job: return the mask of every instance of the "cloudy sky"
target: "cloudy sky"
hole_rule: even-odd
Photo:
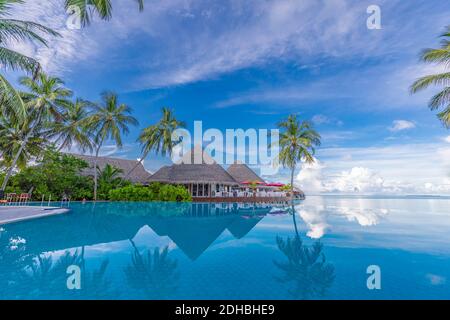
[[[450,7],[447,0],[420,1],[416,0],[363,1],[337,0],[250,0],[206,1],[196,0],[146,1],[146,10],[140,14],[133,0],[114,1],[114,17],[110,22],[97,21],[83,30],[70,30],[66,25],[68,17],[62,7],[62,0],[39,1],[29,0],[15,8],[14,16],[41,22],[59,31],[63,38],[51,39],[48,47],[35,47],[30,44],[15,45],[16,49],[39,58],[47,72],[60,77],[81,97],[95,101],[104,89],[116,90],[123,101],[133,107],[141,128],[155,122],[159,118],[161,106],[173,107],[179,119],[186,121],[191,130],[194,120],[203,120],[203,128],[268,128],[274,128],[277,122],[291,113],[297,113],[301,118],[313,121],[323,137],[323,144],[318,151],[316,164],[303,166],[295,181],[308,192],[379,193],[419,193],[450,194],[450,132],[444,128],[426,106],[433,89],[411,97],[408,86],[419,76],[440,70],[437,66],[421,64],[417,59],[421,49],[439,45],[438,36],[449,23]],[[135,127],[127,137],[124,148],[119,150],[113,145],[105,146],[103,154],[137,159],[140,150],[135,141],[140,129]],[[381,30],[369,30],[366,25],[368,6],[374,4],[381,8]],[[169,160],[152,156],[144,163],[149,170],[154,170]],[[267,179],[287,181],[285,171]],[[18,74],[9,74],[13,82]]]

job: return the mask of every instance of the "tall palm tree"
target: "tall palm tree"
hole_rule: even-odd
[[[63,121],[55,123],[53,127],[53,137],[56,137],[56,143],[59,143],[59,152],[63,149],[71,149],[74,143],[84,152],[87,151],[92,151],[93,148],[91,139],[87,125],[87,121],[89,116],[88,109],[89,102],[77,98],[74,103],[71,102],[67,104],[66,109],[63,114]]]
[[[138,120],[131,115],[132,110],[127,104],[119,104],[118,96],[115,92],[106,92],[102,93],[102,102],[99,104],[92,104],[93,112],[88,121],[88,129],[93,134],[93,138],[95,149],[94,172],[94,201],[97,200],[98,174],[97,169],[97,165],[99,153],[102,146],[105,141],[110,140],[114,141],[118,147],[122,147],[122,134],[129,134],[129,125],[138,125]]]
[[[89,25],[92,19],[92,14],[97,14],[101,19],[105,20],[109,20],[112,16],[112,0],[65,0],[65,6],[67,10],[72,6],[77,6],[80,10],[81,22],[84,26]],[[138,5],[140,11],[144,10],[144,0],[134,0]]]
[[[279,123],[278,126],[281,130],[279,141],[280,147],[281,149],[278,157],[281,164],[291,170],[291,190],[293,193],[294,187],[294,174],[298,163],[303,160],[307,163],[314,163],[314,159],[315,147],[321,145],[321,137],[313,128],[312,124],[306,121],[299,122],[296,115],[290,115],[287,119]]]
[[[0,190],[4,191],[11,175],[23,151],[29,140],[37,130],[47,126],[49,123],[61,121],[63,117],[62,113],[64,108],[68,103],[68,98],[73,94],[70,90],[64,87],[64,83],[61,79],[53,77],[40,73],[36,79],[25,77],[21,78],[20,83],[29,90],[21,93],[27,109],[28,115],[24,121],[29,128],[28,133],[24,136],[19,148],[7,172]]]
[[[21,42],[30,41],[47,46],[47,42],[44,37],[48,35],[53,36],[59,36],[59,34],[51,29],[35,22],[12,19],[8,17],[10,13],[11,9],[14,4],[21,4],[25,1],[19,0],[0,0],[0,64],[2,69],[19,70],[26,71],[35,75],[39,72],[40,68],[39,62],[33,58],[29,57],[11,49],[7,48],[8,42]],[[18,110],[16,108],[22,106],[19,95],[12,87],[3,75],[0,74],[0,95],[2,102],[1,106],[4,108],[9,108],[24,115],[25,111],[23,108]]]
[[[124,179],[126,180],[135,169],[141,164],[151,151],[155,151],[157,154],[160,153],[164,156],[167,154],[171,155],[174,147],[182,140],[176,140],[174,141],[172,136],[175,130],[181,128],[185,128],[185,123],[176,119],[173,110],[165,107],[162,110],[162,118],[155,124],[143,129],[138,139],[142,146],[142,154],[139,161],[126,175]]]
[[[436,63],[444,68],[446,70],[441,73],[424,76],[415,81],[410,88],[411,93],[415,93],[424,89],[432,85],[443,86],[443,90],[432,97],[429,103],[429,108],[432,110],[437,110],[443,108],[443,110],[437,114],[438,118],[442,121],[444,125],[448,128],[450,127],[450,26],[447,26],[446,31],[440,36],[443,38],[441,42],[441,47],[437,49],[429,48],[424,50],[421,54],[421,60],[428,63]]]

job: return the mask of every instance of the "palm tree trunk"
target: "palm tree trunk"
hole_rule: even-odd
[[[138,162],[124,177],[120,183],[119,186],[120,187],[123,181],[127,180],[127,179],[136,168],[140,165],[141,165],[144,160],[148,155],[149,152],[147,151]]]
[[[98,157],[101,146],[101,144],[99,144],[99,145],[97,148],[95,157],[94,162],[94,201],[97,201],[97,196],[98,180],[98,176],[97,167]]]
[[[32,135],[33,135],[34,131],[41,121],[42,111],[40,111],[38,115],[37,120],[34,126],[33,126],[25,137],[21,144],[19,149],[14,158],[13,162],[8,170],[8,171],[4,179],[0,191],[5,191],[8,182],[12,175],[13,171],[16,166],[19,159],[25,147]]]
[[[295,167],[292,167],[291,170],[291,195],[293,198],[294,192],[294,179]]]

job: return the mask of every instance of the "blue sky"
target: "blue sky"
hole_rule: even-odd
[[[160,107],[168,106],[174,109],[178,118],[184,120],[191,129],[195,120],[202,120],[204,127],[224,130],[228,128],[274,128],[277,122],[291,113],[314,122],[323,137],[323,144],[317,153],[318,162],[314,165],[304,165],[295,182],[309,192],[420,193],[450,194],[450,133],[425,106],[433,90],[410,97],[408,86],[419,76],[440,70],[435,66],[418,63],[420,49],[438,46],[438,36],[449,23],[450,6],[447,0],[420,1],[416,0],[402,1],[289,0],[267,1],[256,0],[238,1],[147,1],[145,12],[139,13],[133,1],[114,1],[114,17],[110,22],[96,21],[84,30],[69,30],[65,25],[67,18],[59,0],[42,1],[28,0],[25,6],[17,6],[15,16],[45,23],[60,31],[64,38],[51,40],[49,48],[35,47],[30,44],[15,45],[16,49],[39,58],[47,72],[62,77],[78,96],[92,100],[98,99],[99,93],[106,89],[117,91],[123,102],[132,106],[142,126],[132,130],[121,150],[112,145],[105,146],[103,154],[136,159],[140,150],[135,141],[140,129],[155,122],[160,117]],[[370,30],[366,28],[367,7],[373,4],[380,6],[382,30]],[[169,160],[152,156],[144,163],[149,170],[154,170]],[[269,180],[287,180],[286,171]]]

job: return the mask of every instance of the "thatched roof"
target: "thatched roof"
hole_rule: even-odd
[[[102,171],[107,164],[120,169],[124,172],[119,176],[123,177],[137,165],[136,169],[131,173],[127,179],[134,183],[139,183],[146,184],[151,174],[145,170],[144,166],[141,164],[136,160],[131,160],[115,158],[105,157],[98,157],[97,165]],[[69,154],[85,161],[89,164],[89,168],[83,170],[82,174],[86,176],[94,176],[94,165],[95,157],[87,155]]]
[[[243,182],[248,181],[253,181],[251,182],[257,181],[262,183],[266,182],[261,178],[245,164],[237,164],[237,163],[230,166],[227,171],[233,178],[236,181],[240,184]]]
[[[175,164],[171,166],[167,166],[163,167],[150,177],[148,181],[151,182],[158,182],[174,184],[205,183],[216,183],[230,185],[237,185],[236,181],[233,178],[224,168],[216,163],[213,159],[203,152],[202,148],[198,146],[194,146],[190,151],[183,155],[183,157]]]
[[[147,180],[150,182],[158,182],[174,184],[203,183],[217,183],[231,185],[237,185],[236,181],[218,164],[177,164],[175,165],[163,167],[154,174]]]

